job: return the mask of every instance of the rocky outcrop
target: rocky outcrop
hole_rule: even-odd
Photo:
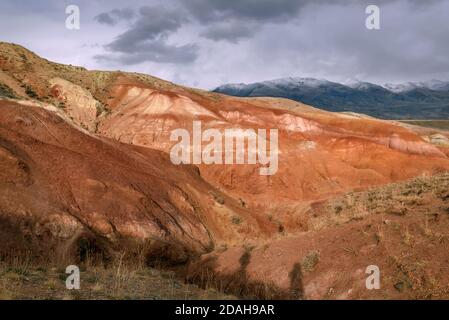
[[[68,116],[72,118],[77,124],[84,127],[89,130],[93,131],[95,127],[97,112],[97,107],[99,107],[100,102],[94,99],[90,92],[85,89],[66,80],[59,78],[54,78],[49,80],[52,95],[59,101],[58,106],[66,112]]]

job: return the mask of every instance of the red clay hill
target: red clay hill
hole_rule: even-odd
[[[107,261],[123,250],[132,253],[144,250],[148,263],[189,264],[187,278],[193,281],[204,281],[203,270],[229,290],[245,296],[303,298],[351,298],[355,297],[370,298],[353,282],[364,275],[363,265],[387,263],[389,248],[379,247],[383,243],[375,238],[394,221],[399,227],[422,223],[416,215],[410,218],[400,210],[433,210],[438,214],[446,209],[444,190],[411,186],[408,195],[416,193],[424,198],[411,205],[408,198],[397,208],[395,191],[386,195],[385,201],[369,202],[366,195],[374,190],[383,195],[385,185],[400,186],[417,177],[430,183],[439,176],[440,188],[448,185],[444,173],[449,170],[447,132],[435,132],[355,114],[331,113],[289,100],[269,98],[237,98],[176,85],[144,74],[94,71],[50,62],[17,45],[0,42],[0,172],[1,252],[5,255],[18,250],[31,251],[35,258],[51,255],[71,259],[82,259],[87,249],[94,251]],[[203,129],[260,128],[279,129],[279,170],[272,176],[259,175],[259,165],[175,165],[170,161],[171,131],[182,128],[192,132],[192,123],[200,119]],[[448,259],[445,230],[437,227],[442,242],[433,257],[442,263]],[[406,297],[405,293],[396,289],[392,279],[390,291],[384,291],[385,296]],[[418,256],[426,252],[419,241],[408,251]],[[416,286],[415,282],[402,280],[401,288]],[[394,219],[385,217],[389,211],[399,210]],[[401,252],[395,252],[396,260],[404,258]],[[391,207],[383,207],[389,200]],[[445,287],[436,279],[436,285]]]

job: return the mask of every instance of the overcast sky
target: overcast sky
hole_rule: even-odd
[[[164,0],[128,1],[106,0],[88,0],[74,1],[46,0],[34,1],[0,0],[0,40],[20,44],[50,60],[94,69],[121,70],[141,72],[186,85],[209,89],[224,83],[246,83],[292,76],[323,78],[339,82],[356,79],[379,83],[428,80],[432,79],[449,80],[449,0],[370,0]],[[368,30],[365,26],[365,9],[370,3],[380,6],[380,30]],[[65,27],[66,7],[72,3],[80,8],[80,30],[69,30]]]

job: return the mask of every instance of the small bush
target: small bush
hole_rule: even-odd
[[[215,201],[220,204],[223,205],[225,202],[224,198],[221,196],[213,192],[211,192],[212,196],[213,196]]]
[[[232,223],[237,225],[241,224],[242,220],[241,218],[237,216],[233,216],[231,222],[232,220]]]
[[[315,250],[308,252],[304,257],[301,264],[304,271],[310,272],[313,271],[316,265],[319,261],[320,257],[319,256],[319,251]]]
[[[0,96],[8,98],[17,98],[14,92],[11,88],[4,84],[0,83]]]
[[[102,114],[109,115],[111,112],[111,110],[106,106],[102,103],[101,102],[97,102],[96,105],[96,117],[98,117],[102,115]]]
[[[39,98],[38,97],[37,93],[28,85],[27,86],[26,84],[22,86],[25,88],[25,93],[26,93],[28,97],[35,99]]]
[[[58,103],[57,107],[60,109],[65,110],[66,107],[65,102],[62,101]]]

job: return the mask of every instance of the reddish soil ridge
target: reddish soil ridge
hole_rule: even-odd
[[[228,287],[244,290],[240,294],[264,297],[267,292],[274,297],[325,298],[324,288],[335,290],[330,284],[339,272],[355,265],[357,258],[350,256],[339,261],[343,267],[334,269],[323,261],[338,259],[341,240],[350,243],[355,251],[363,249],[362,238],[353,236],[353,231],[371,225],[382,225],[382,219],[368,218],[359,223],[357,219],[329,225],[329,217],[316,216],[316,204],[332,202],[348,192],[365,190],[417,177],[431,177],[449,170],[448,148],[430,137],[427,131],[358,115],[331,113],[289,100],[269,98],[236,98],[184,87],[146,75],[132,73],[89,71],[82,68],[52,63],[17,45],[0,43],[0,82],[16,99],[0,99],[0,205],[2,224],[2,253],[19,249],[30,250],[38,257],[52,252],[82,259],[87,249],[97,252],[105,260],[111,259],[116,251],[144,251],[150,264],[157,260],[172,264],[195,260],[202,255],[189,278],[203,281],[202,270],[209,270]],[[192,131],[193,120],[201,120],[203,129],[258,128],[279,130],[279,169],[274,176],[260,176],[257,165],[173,165],[167,155],[173,143],[169,138],[172,130],[182,128]],[[320,279],[317,283],[304,274],[299,260],[310,255],[311,261],[320,260]],[[328,295],[334,298],[354,298],[342,292]],[[447,134],[431,132],[440,142]],[[278,252],[285,252],[285,258],[276,258]],[[313,250],[309,243],[318,243]],[[342,284],[341,291],[349,287]]]

